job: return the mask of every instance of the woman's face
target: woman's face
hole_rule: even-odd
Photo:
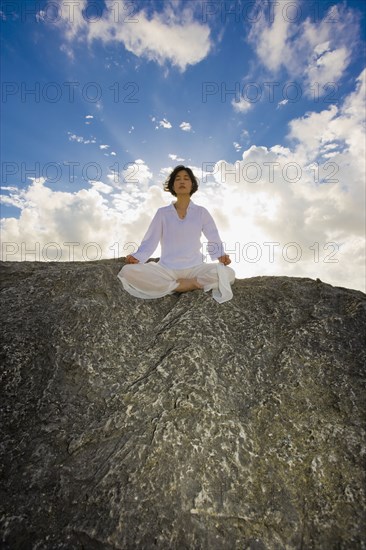
[[[173,186],[173,189],[177,195],[182,194],[190,194],[190,193],[192,189],[192,182],[188,173],[186,170],[180,170],[176,175]]]

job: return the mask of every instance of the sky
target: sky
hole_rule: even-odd
[[[237,277],[274,276],[306,277],[365,292],[365,18],[365,1],[290,0],[254,1],[156,0],[4,0],[0,1],[1,51],[1,260],[5,261],[68,261],[119,258],[136,251],[157,208],[171,203],[175,198],[163,190],[163,182],[178,163],[192,168],[200,183],[192,201],[207,208],[213,216]],[[202,235],[202,249],[209,262],[205,241]],[[152,257],[159,257],[159,247]]]

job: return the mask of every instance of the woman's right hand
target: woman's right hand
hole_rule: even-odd
[[[139,263],[139,260],[135,258],[131,255],[128,255],[126,258],[126,263],[129,264],[134,264]]]

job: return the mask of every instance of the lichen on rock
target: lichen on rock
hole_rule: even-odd
[[[72,549],[267,550],[365,548],[365,366],[366,296],[360,291],[336,287],[308,278],[260,277],[234,281],[232,300],[221,305],[201,290],[144,301],[125,293],[116,275],[123,265],[123,259],[88,262],[4,262],[0,272],[2,304],[1,431],[0,449],[1,477],[0,522],[2,548]]]

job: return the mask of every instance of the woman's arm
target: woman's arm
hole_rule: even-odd
[[[226,253],[225,255],[224,245],[221,240],[219,233],[214,220],[210,214],[207,209],[203,208],[203,224],[202,231],[207,240],[208,247],[208,251],[212,260],[218,260],[225,265],[231,263],[230,257]]]
[[[146,233],[142,240],[140,245],[138,249],[133,255],[129,255],[126,259],[127,263],[145,263],[150,257],[153,253],[157,247],[160,241],[162,233],[162,222],[160,209],[158,209],[153,219],[152,220]]]

